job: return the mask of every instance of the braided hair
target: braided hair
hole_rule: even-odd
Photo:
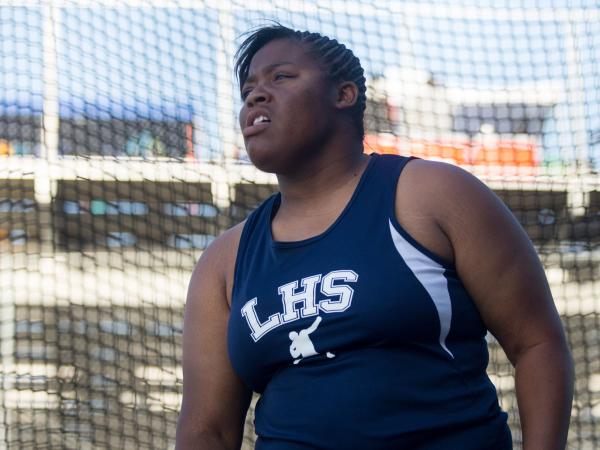
[[[335,40],[321,34],[295,30],[278,24],[270,26],[266,26],[253,31],[243,42],[235,54],[235,72],[241,89],[248,77],[251,60],[260,49],[270,42],[279,39],[289,39],[306,45],[310,53],[323,67],[329,80],[333,82],[348,81],[355,83],[358,88],[358,96],[357,101],[349,111],[353,122],[357,128],[361,138],[364,138],[364,113],[366,106],[366,82],[363,69],[358,58],[344,45]]]

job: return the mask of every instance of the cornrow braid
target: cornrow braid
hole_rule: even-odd
[[[361,138],[364,138],[364,112],[366,108],[366,81],[360,61],[351,50],[336,40],[320,34],[311,32],[294,30],[278,24],[257,29],[250,34],[240,46],[235,56],[235,72],[241,89],[248,76],[250,63],[255,54],[263,47],[271,41],[279,39],[289,39],[306,45],[310,53],[323,68],[329,80],[333,82],[348,81],[355,83],[358,89],[357,103],[349,110],[353,122],[357,128]]]

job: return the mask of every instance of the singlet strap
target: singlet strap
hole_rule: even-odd
[[[377,177],[371,188],[377,191],[385,197],[387,206],[384,210],[385,218],[395,217],[395,204],[397,187],[399,178],[403,170],[408,162],[416,157],[406,157],[394,155],[371,155],[376,158],[377,168]]]
[[[395,193],[399,177],[408,162],[416,158],[412,156],[406,157],[403,156],[399,157],[395,155],[378,155],[380,180],[385,184],[385,188]]]
[[[268,215],[272,209],[272,206],[280,193],[274,193],[261,204],[255,210],[250,213],[245,222],[241,234],[236,257],[234,269],[233,292],[235,297],[236,289],[238,282],[240,268],[245,262],[247,255],[248,248],[251,243],[251,239],[249,238],[256,230],[264,234],[264,230],[261,228],[261,224],[266,220],[264,215]]]

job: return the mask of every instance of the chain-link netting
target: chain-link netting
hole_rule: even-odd
[[[430,0],[426,2],[385,1],[279,0],[256,2],[52,0],[44,1],[0,1],[0,407],[0,447],[14,449],[171,449],[181,395],[181,332],[187,283],[197,257],[216,235],[241,220],[276,188],[274,177],[257,172],[247,161],[236,120],[240,101],[231,65],[241,33],[274,20],[291,27],[325,33],[347,44],[361,60],[367,75],[366,152],[413,154],[460,165],[480,177],[507,203],[532,239],[544,265],[571,344],[576,366],[576,389],[568,448],[591,449],[600,447],[600,163],[600,9],[595,1]],[[491,336],[489,372],[509,417],[517,449],[521,443],[512,368]],[[252,443],[251,412],[245,445]]]

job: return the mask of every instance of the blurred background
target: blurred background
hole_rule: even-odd
[[[187,284],[196,259],[216,235],[244,218],[258,203],[277,189],[274,177],[254,170],[245,154],[236,117],[241,102],[233,74],[233,56],[244,32],[275,19],[287,26],[325,33],[351,47],[365,68],[368,82],[365,151],[415,155],[460,165],[486,182],[509,206],[531,238],[542,261],[571,344],[576,366],[576,389],[569,440],[569,449],[600,449],[600,119],[600,7],[596,1],[493,0],[361,1],[308,0],[220,1],[82,0],[0,1],[0,449],[172,449],[181,392],[181,333]],[[522,446],[511,367],[491,335],[489,373],[509,414],[516,448]],[[250,412],[244,446],[251,449],[253,436]]]

